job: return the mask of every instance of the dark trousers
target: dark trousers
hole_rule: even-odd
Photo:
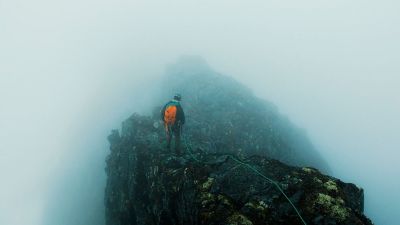
[[[175,136],[175,148],[176,154],[180,154],[181,153],[180,149],[181,139],[181,125],[179,124],[165,124],[165,127],[167,139],[167,147],[169,150],[171,146],[172,137]]]

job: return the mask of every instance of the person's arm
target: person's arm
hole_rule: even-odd
[[[167,104],[162,108],[161,113],[161,117],[160,115],[161,120],[165,122],[164,119],[164,118],[166,107],[168,104]]]
[[[184,123],[185,125],[185,115],[183,110],[181,106],[179,106],[180,110],[180,120],[183,126]]]

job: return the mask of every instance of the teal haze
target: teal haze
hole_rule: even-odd
[[[400,92],[400,66],[398,62],[400,49],[400,3],[391,0],[373,1],[318,0],[256,1],[200,1],[178,0],[165,1],[87,0],[51,1],[1,0],[0,8],[0,224],[15,225],[83,225],[104,223],[103,195],[105,183],[104,160],[108,152],[107,134],[134,112],[148,113],[162,90],[158,89],[166,65],[174,62],[182,55],[201,55],[214,70],[232,77],[252,90],[256,96],[271,102],[295,124],[305,130],[312,143],[329,166],[332,174],[347,182],[353,182],[364,188],[366,213],[377,225],[396,224],[400,198],[399,163]]]

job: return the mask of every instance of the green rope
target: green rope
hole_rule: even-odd
[[[268,181],[277,187],[277,189],[281,192],[291,205],[304,225],[308,225],[307,224],[303,218],[298,210],[293,203],[284,192],[281,188],[278,183],[271,179],[266,176],[250,165],[241,161],[230,155],[229,155],[233,160],[242,165],[248,168]]]
[[[202,163],[202,161],[198,159],[197,158],[192,152],[189,148],[188,146],[189,146],[186,141],[186,139],[184,135],[183,139],[185,143],[186,148],[191,157],[196,161],[200,163]]]
[[[284,192],[277,182],[269,178],[260,172],[252,166],[251,165],[240,160],[231,155],[228,155],[230,158],[239,164],[245,166],[256,174],[267,180],[267,181],[271,183],[280,191],[290,204],[293,208],[304,225],[308,225],[307,224],[301,215],[299,211],[293,203],[289,198]],[[183,139],[185,143],[186,148],[191,157],[196,161],[200,163],[202,163],[192,152],[190,149],[189,145],[187,144],[185,136],[184,135]]]

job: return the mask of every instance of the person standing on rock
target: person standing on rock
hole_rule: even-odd
[[[168,150],[170,150],[172,138],[173,134],[175,137],[175,151],[177,155],[181,155],[180,143],[182,127],[184,125],[185,121],[185,115],[180,103],[181,99],[181,95],[179,94],[175,94],[173,98],[173,100],[169,101],[163,108],[161,112],[161,118],[164,122],[165,130],[167,138],[167,146]]]

